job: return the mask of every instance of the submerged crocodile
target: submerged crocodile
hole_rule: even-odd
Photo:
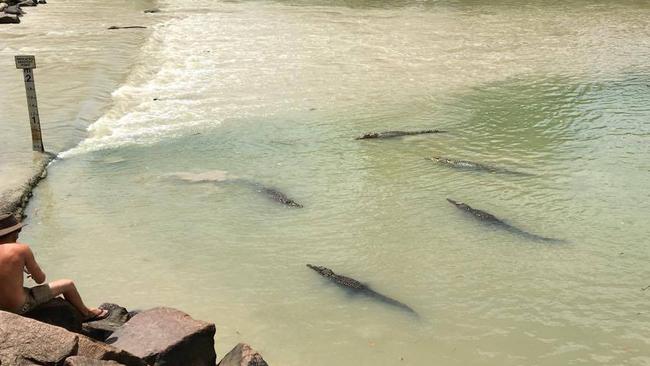
[[[321,266],[315,266],[307,263],[307,266],[326,278],[347,289],[351,290],[355,293],[362,294],[399,308],[417,316],[418,314],[411,308],[407,305],[396,300],[376,292],[366,285],[354,279],[341,275],[335,274],[331,269]]]
[[[564,240],[539,236],[522,230],[506,223],[491,214],[481,210],[473,208],[465,203],[455,201],[451,199],[447,198],[448,203],[449,202],[459,209],[470,214],[481,221],[485,223],[497,226],[510,232],[527,238],[532,240],[558,243],[565,242]]]
[[[427,159],[439,164],[447,166],[458,169],[479,171],[483,171],[491,173],[509,174],[513,175],[526,176],[532,176],[533,174],[528,173],[509,170],[504,168],[496,167],[479,163],[469,161],[465,160],[459,160],[442,157],[432,157]]]
[[[192,173],[186,172],[172,173],[169,176],[189,182],[194,183],[236,184],[237,185],[243,185],[251,188],[257,192],[262,193],[270,199],[289,207],[296,208],[303,208],[303,206],[287,196],[287,195],[275,188],[267,186],[258,182],[233,176],[231,177],[227,172],[216,170],[214,171],[208,171],[200,173]]]
[[[290,207],[299,208],[303,208],[303,205],[296,202],[285,194],[281,192],[274,188],[261,185],[260,183],[245,181],[249,184],[255,186],[257,191],[262,193],[272,200],[280,203],[286,206]]]
[[[374,132],[370,132],[363,135],[355,138],[356,140],[367,139],[381,139],[398,137],[405,136],[424,134],[441,133],[445,133],[446,131],[437,130],[436,128],[432,130],[428,130],[406,131],[394,131]]]
[[[125,29],[145,29],[148,27],[144,26],[111,26],[106,29],[110,30]]]

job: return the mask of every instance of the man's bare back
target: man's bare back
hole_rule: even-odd
[[[0,245],[0,283],[4,284],[0,288],[0,309],[15,312],[25,303],[25,294],[23,290],[23,277],[26,266],[26,257],[30,256],[33,262],[33,255],[27,245],[17,243]]]

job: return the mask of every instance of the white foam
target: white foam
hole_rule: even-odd
[[[203,113],[206,103],[201,98],[202,89],[201,80],[206,78],[210,73],[211,66],[209,62],[194,62],[187,65],[180,55],[176,55],[168,49],[176,47],[174,40],[169,41],[165,35],[173,26],[175,20],[154,27],[153,35],[143,48],[141,60],[134,68],[126,83],[112,93],[112,108],[88,128],[89,136],[76,147],[60,154],[62,158],[97,150],[117,148],[128,144],[152,144],[162,140],[196,132],[197,128],[214,126],[220,124],[220,119]]]

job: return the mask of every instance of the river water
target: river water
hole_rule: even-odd
[[[135,8],[118,25],[152,24],[146,31],[131,30],[100,36],[102,44],[89,56],[88,78],[43,71],[42,80],[82,102],[56,106],[64,116],[80,112],[88,102],[97,107],[88,120],[64,119],[44,137],[58,141],[61,158],[50,166],[48,179],[39,185],[28,211],[30,225],[20,238],[32,245],[49,278],[72,277],[89,303],[116,302],[133,309],[166,304],[217,324],[216,348],[220,357],[239,341],[251,343],[273,365],[316,365],[650,365],[650,251],[648,244],[650,205],[650,4],[642,1],[590,1],[524,2],[438,1],[239,2],[163,0],[160,14],[144,16]],[[366,296],[345,292],[304,266],[308,263],[330,267],[414,308],[419,318]],[[540,242],[481,223],[446,202],[448,197],[482,209],[527,232],[565,240],[560,243]],[[456,170],[424,159],[433,155],[468,160],[529,173],[521,176]],[[93,30],[85,23],[72,34],[40,39],[34,51],[83,43]],[[368,131],[432,129],[448,132],[385,140],[354,140]],[[305,207],[287,208],[263,195],[263,186],[276,188]],[[85,92],[88,85],[99,85],[96,92]]]

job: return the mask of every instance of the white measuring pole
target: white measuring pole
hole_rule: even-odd
[[[24,79],[26,91],[28,109],[29,113],[31,130],[33,147],[33,151],[44,152],[44,147],[43,147],[40,123],[34,79],[33,69],[36,68],[35,57],[30,55],[23,55],[19,56],[15,56],[16,69],[23,69]]]

